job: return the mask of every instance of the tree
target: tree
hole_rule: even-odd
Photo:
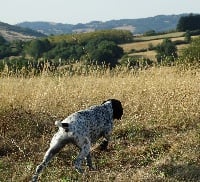
[[[0,46],[5,44],[6,42],[6,41],[3,36],[0,35]]]
[[[95,63],[100,64],[104,63],[107,65],[111,65],[109,66],[113,67],[118,63],[118,59],[123,55],[123,49],[115,44],[114,42],[105,40],[100,42],[96,42],[96,44],[94,40],[90,42],[86,47],[92,61],[93,62],[97,62]]]
[[[41,40],[39,39],[34,39],[36,40],[32,40],[26,47],[26,52],[31,56],[36,59],[37,59],[42,56],[43,53],[47,51],[51,48],[50,41],[49,43],[48,39]]]
[[[80,44],[72,43],[68,43],[64,40],[58,43],[55,43],[52,48],[52,49],[45,53],[44,56],[49,59],[60,59],[60,58],[66,61],[67,60],[79,60],[84,53],[82,46],[78,45]]]
[[[9,57],[10,56],[11,50],[9,46],[5,45],[1,45],[0,48],[0,59],[2,59],[6,57]]]
[[[28,46],[27,47],[26,52],[31,56],[37,59],[38,58],[40,57],[43,51],[42,50],[42,44],[40,40],[36,39],[37,40],[32,40]]]
[[[150,30],[146,32],[143,34],[146,36],[151,36],[156,35],[156,31],[154,30]]]
[[[11,53],[12,56],[17,56],[22,55],[24,43],[22,40],[15,40],[10,43]]]
[[[170,39],[166,38],[167,39],[164,39],[162,43],[157,46],[156,49],[157,54],[156,56],[158,63],[160,63],[164,61],[167,61],[169,63],[174,61],[175,59],[176,57],[177,59],[177,49],[175,45]]]
[[[190,30],[188,31],[196,30],[200,29],[200,15],[195,15],[191,14],[188,16],[184,16],[180,18],[178,23],[177,26],[177,30],[180,31],[186,31]]]
[[[10,43],[5,40],[3,36],[0,36],[0,59],[4,58],[5,57],[9,57],[11,52]]]
[[[191,35],[190,31],[187,31],[184,36],[184,38],[185,42],[190,43],[191,41]]]

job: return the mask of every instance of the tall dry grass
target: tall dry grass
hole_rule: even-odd
[[[42,76],[26,78],[12,76],[0,78],[0,162],[0,181],[29,181],[33,173],[37,164],[42,160],[44,153],[48,147],[50,139],[57,129],[53,126],[56,119],[61,119],[78,110],[86,108],[91,105],[98,104],[109,98],[117,98],[122,101],[124,108],[124,115],[122,121],[115,123],[113,134],[113,139],[109,146],[109,151],[102,152],[95,148],[92,152],[93,160],[98,170],[97,172],[89,172],[85,164],[84,167],[86,171],[83,175],[77,174],[73,168],[73,161],[77,154],[77,149],[71,145],[64,148],[51,162],[40,177],[40,181],[60,181],[64,182],[69,181],[200,181],[200,157],[199,153],[200,147],[199,141],[200,137],[199,111],[200,97],[200,72],[197,70],[188,70],[183,72],[176,68],[162,68],[164,67],[138,71],[127,71],[118,70],[106,71],[101,74],[76,75],[72,76],[67,75],[57,76],[42,75]]]

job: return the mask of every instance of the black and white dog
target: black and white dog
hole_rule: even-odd
[[[41,164],[37,166],[36,171],[32,179],[33,182],[37,181],[39,175],[43,169],[48,163],[55,155],[57,153],[68,143],[72,143],[76,145],[76,146],[80,148],[80,152],[74,164],[76,169],[80,172],[82,172],[81,165],[82,161],[86,158],[88,167],[89,166],[90,169],[94,169],[92,163],[90,152],[91,145],[96,142],[99,138],[104,137],[104,139],[100,146],[102,149],[106,149],[108,144],[113,127],[113,119],[121,119],[123,114],[123,110],[122,105],[120,101],[115,99],[109,99],[111,100],[104,101],[101,105],[93,106],[88,109],[79,111],[72,114],[62,121],[55,121],[55,125],[59,127],[58,131],[53,137],[51,141],[50,146],[45,155]]]

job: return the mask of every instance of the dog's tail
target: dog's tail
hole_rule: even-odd
[[[62,127],[62,123],[59,121],[55,121],[55,125],[58,127]]]
[[[64,129],[65,129],[66,132],[68,132],[69,128],[68,130],[69,124],[70,123],[62,123],[59,121],[55,121],[55,125],[60,128],[60,127]]]

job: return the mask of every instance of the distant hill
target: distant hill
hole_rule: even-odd
[[[0,22],[0,35],[4,37],[5,39],[9,41],[18,40],[29,40],[35,38],[42,37],[46,36],[45,35],[37,31],[27,28],[11,25],[6,23]]]
[[[80,23],[75,25],[69,24],[56,23],[44,22],[25,22],[17,24],[17,26],[29,28],[45,34],[47,35],[54,34],[59,34],[74,33],[89,32],[97,30],[116,29],[124,29],[129,30],[134,34],[138,34],[146,32],[150,30],[155,30],[156,32],[160,32],[172,30],[176,29],[177,24],[181,16],[184,16],[188,14],[181,14],[179,15],[160,15],[153,17],[144,18],[136,19],[130,19],[112,20],[104,22],[100,21],[94,21],[84,24]]]

